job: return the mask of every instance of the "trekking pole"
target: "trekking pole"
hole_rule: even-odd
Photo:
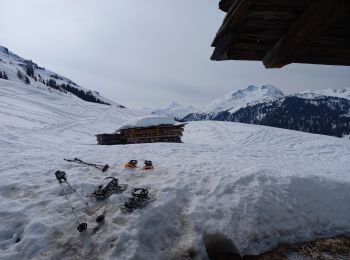
[[[63,190],[68,201],[75,216],[79,224],[77,227],[77,229],[80,233],[81,232],[87,229],[87,223],[82,223],[79,218],[76,211],[75,207],[73,207],[73,206],[67,193],[67,192],[62,183],[63,181],[67,182],[66,175],[64,171],[59,171],[59,170],[55,172],[56,177],[60,184],[62,189]]]
[[[102,223],[104,221],[105,217],[102,213],[102,215],[97,215],[95,211],[96,210],[94,210],[90,207],[89,203],[85,201],[82,197],[77,191],[76,189],[72,187],[70,183],[66,180],[65,181],[73,191],[77,194],[79,198],[85,205],[88,210],[89,210],[90,214],[94,214],[96,217],[96,222],[98,223]]]
[[[101,170],[103,172],[107,171],[109,169],[109,165],[108,164],[104,165],[95,164],[84,162],[84,161],[80,159],[75,157],[73,160],[69,159],[63,159],[66,161],[70,162],[74,162],[83,164],[94,167]]]

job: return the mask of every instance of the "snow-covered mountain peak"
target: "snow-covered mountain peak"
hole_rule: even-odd
[[[311,90],[307,90],[300,93],[292,94],[292,96],[296,96],[301,98],[310,99],[317,98],[322,96],[335,97],[342,98],[350,100],[350,88],[346,88],[342,89],[331,89]]]
[[[244,89],[234,90],[230,92],[230,95],[234,98],[238,99],[252,94],[253,93],[260,96],[279,97],[285,96],[284,95],[284,94],[281,90],[276,87],[272,85],[266,84],[262,84],[264,85],[250,85],[246,88]]]
[[[215,100],[211,103],[204,109],[201,111],[202,113],[215,114],[222,111],[227,111],[234,112],[245,106],[255,104],[261,102],[268,101],[277,98],[283,97],[284,93],[279,89],[272,85],[265,84],[261,85],[250,85],[246,88],[232,91],[228,94],[221,97]]]
[[[198,111],[199,110],[192,106],[185,106],[180,104],[176,102],[171,102],[169,105],[164,108],[160,108],[152,110],[153,109],[147,109],[145,110],[150,111],[151,114],[159,116],[168,116],[173,118],[180,119],[191,113]]]
[[[182,107],[179,103],[175,102],[171,102],[168,106],[170,108],[177,108]]]
[[[350,87],[342,89],[325,89],[314,91],[314,93],[315,93],[326,96],[330,96],[342,98],[349,99],[350,101]]]

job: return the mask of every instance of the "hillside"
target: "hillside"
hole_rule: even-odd
[[[62,92],[68,95],[74,95],[85,101],[122,107],[125,107],[103,97],[97,92],[86,89],[80,86],[71,80],[65,77],[39,66],[31,60],[25,59],[9,51],[6,47],[0,46],[0,79],[8,80],[19,83],[24,83],[29,86],[34,87],[39,87],[39,88]]]
[[[141,113],[127,109],[86,102],[62,92],[30,87],[24,84],[0,80],[0,169],[2,180],[0,184],[0,251],[1,259],[107,259],[208,259],[208,254],[214,248],[227,252],[243,255],[259,254],[275,247],[280,243],[291,243],[342,234],[350,234],[350,157],[350,142],[336,138],[262,126],[227,122],[191,122],[186,126],[182,144],[161,143],[117,146],[97,146],[94,134],[104,132],[111,132]],[[58,169],[65,171],[69,181],[93,207],[104,205],[99,211],[106,214],[105,223],[97,227],[93,216],[88,215],[74,194],[70,194],[79,216],[89,224],[86,233],[79,233],[76,229],[77,223],[66,199],[54,175]],[[156,194],[157,200],[144,208],[129,214],[122,213],[118,207],[126,201],[133,187],[146,187]],[[87,196],[107,176],[117,177],[121,183],[129,184],[125,193],[111,196],[108,200],[97,201]],[[156,168],[146,173],[139,168],[132,170],[123,169],[122,165],[131,159],[152,160]],[[62,159],[75,157],[91,162],[103,164],[108,163],[111,167],[106,173],[94,168],[67,162]]]

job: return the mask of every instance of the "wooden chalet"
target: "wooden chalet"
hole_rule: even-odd
[[[133,126],[121,128],[114,133],[110,134],[102,134],[96,135],[98,144],[103,145],[133,144],[143,143],[166,142],[178,143],[182,143],[181,138],[183,134],[185,123],[179,124],[163,124],[147,126]]]
[[[218,7],[227,14],[212,44],[215,49],[211,59],[219,61],[224,60],[245,60],[262,61],[266,68],[280,68],[291,63],[303,63],[337,65],[350,65],[350,0],[221,0]]]

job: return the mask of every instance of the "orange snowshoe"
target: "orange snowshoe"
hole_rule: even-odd
[[[145,160],[144,163],[143,170],[152,170],[154,168],[152,162],[152,161]]]
[[[128,169],[133,169],[137,167],[137,160],[131,160],[123,166]]]

